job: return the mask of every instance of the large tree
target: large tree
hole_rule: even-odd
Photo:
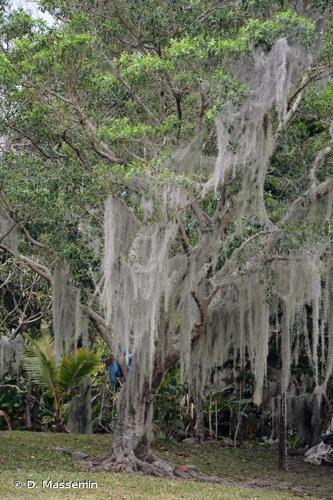
[[[179,361],[183,375],[191,380],[199,398],[213,368],[233,357],[237,365],[250,364],[255,377],[255,402],[261,402],[271,331],[277,331],[280,338],[282,411],[290,379],[290,370],[300,352],[306,354],[318,397],[325,392],[332,370],[332,293],[331,218],[333,178],[331,168],[332,139],[330,2],[275,2],[155,1],[82,2],[45,0],[39,3],[53,15],[54,23],[48,27],[21,12],[9,14],[4,9],[1,20],[1,51],[3,138],[1,169],[4,181],[2,226],[6,228],[0,248],[54,284],[53,263],[57,257],[67,265],[83,292],[85,313],[114,352],[127,378],[119,397],[119,414],[110,456],[98,464],[102,468],[117,470],[143,470],[157,474],[173,474],[173,469],[155,458],[150,449],[152,413],[155,394],[166,372]],[[20,254],[10,239],[10,228],[16,226],[21,230]],[[101,247],[104,213],[104,252]]]

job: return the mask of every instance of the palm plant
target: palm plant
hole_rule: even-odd
[[[60,363],[58,365],[55,360],[55,352],[53,339],[48,334],[37,340],[30,338],[30,344],[26,352],[24,363],[25,369],[33,383],[46,390],[53,400],[55,412],[55,426],[56,432],[61,432],[65,431],[62,416],[63,405],[78,387],[85,377],[91,374],[99,366],[100,362],[98,357],[95,353],[88,349],[81,348],[73,352],[68,352],[64,354]]]

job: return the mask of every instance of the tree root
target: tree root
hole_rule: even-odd
[[[257,481],[239,482],[223,479],[214,475],[205,474],[196,467],[191,465],[179,465],[175,466],[163,460],[156,456],[150,451],[145,460],[139,458],[132,452],[129,457],[122,454],[116,457],[114,456],[94,457],[83,456],[67,450],[58,449],[76,459],[84,469],[99,472],[127,473],[142,474],[161,478],[177,480],[187,480],[213,483],[225,486],[252,489],[277,489],[283,491],[293,492],[298,495],[307,491],[300,488],[297,489],[288,487],[288,485],[274,482],[269,483]]]
[[[79,461],[84,468],[91,470],[100,471],[134,473],[141,473],[158,477],[171,478],[176,478],[174,471],[174,467],[170,464],[156,457],[149,460],[143,460],[132,454],[128,456],[121,455],[117,457],[111,456],[84,459]]]
[[[222,479],[216,476],[202,473],[196,466],[186,465],[175,466],[155,456],[153,461],[148,461],[142,460],[133,455],[130,457],[115,457],[109,456],[105,457],[91,458],[80,460],[80,464],[86,469],[96,471],[113,472],[138,473],[167,479],[199,481],[214,483],[229,486],[242,486],[232,481]],[[257,485],[253,486],[247,483],[246,487],[257,487]]]

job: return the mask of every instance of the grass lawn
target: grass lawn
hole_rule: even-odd
[[[290,458],[290,471],[285,474],[277,472],[275,455],[271,450],[261,449],[226,449],[205,445],[160,445],[158,449],[160,455],[174,463],[195,465],[207,472],[239,482],[267,483],[268,489],[260,488],[228,487],[207,483],[184,481],[157,479],[141,475],[134,475],[88,472],[83,470],[72,457],[53,450],[54,446],[73,451],[79,451],[92,455],[101,455],[106,453],[110,444],[110,437],[104,435],[80,436],[46,433],[14,432],[2,431],[0,435],[0,499],[42,498],[61,499],[76,498],[117,499],[235,499],[289,499],[297,497],[333,498],[333,470],[329,467],[313,466],[303,463],[299,458]],[[62,490],[50,489],[42,489],[42,480],[57,481],[97,481],[97,489]],[[27,489],[26,480],[32,480],[37,484],[37,488]],[[19,489],[15,489],[14,480],[22,482],[23,486]]]

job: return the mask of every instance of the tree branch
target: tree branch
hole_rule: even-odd
[[[180,220],[177,221],[178,225],[178,233],[180,237],[185,254],[188,255],[190,254],[192,249],[187,236],[184,228]]]
[[[287,223],[294,218],[296,212],[301,211],[308,207],[315,199],[319,199],[329,194],[329,193],[333,188],[333,176],[331,176],[323,182],[314,187],[312,186],[304,193],[295,200],[290,206],[287,212],[283,217],[279,223],[279,225]]]
[[[99,141],[100,145],[102,149],[96,145],[97,133],[97,129],[90,119],[86,116],[84,112],[77,102],[72,99],[67,98],[56,92],[48,88],[45,88],[46,92],[64,102],[74,108],[78,115],[79,121],[80,124],[86,133],[87,138],[88,142],[95,152],[104,158],[107,159],[113,163],[123,163],[111,150],[107,144],[103,141]]]
[[[108,334],[108,330],[106,326],[104,318],[101,316],[89,306],[81,304],[81,307],[83,311],[90,320],[92,322],[107,346],[111,349],[112,349],[112,344],[110,335]]]
[[[38,145],[34,139],[33,139],[26,133],[22,130],[12,125],[7,121],[6,121],[5,125],[10,129],[16,132],[23,137],[27,139],[40,154],[45,158],[49,160],[53,160],[53,158],[48,154]]]
[[[0,198],[11,219],[15,222],[15,224],[11,230],[13,230],[15,226],[22,230],[22,231],[30,243],[40,248],[45,248],[44,244],[36,240],[32,237],[27,229],[24,224],[17,221],[17,216],[8,199],[4,192],[0,186]],[[0,240],[0,241],[4,241],[4,237]]]
[[[64,131],[62,135],[62,137],[64,141],[74,152],[85,170],[89,171],[90,169],[91,171],[90,166],[85,157],[78,147],[75,146],[68,138],[66,134],[66,131]]]
[[[50,286],[54,285],[53,284],[53,279],[52,274],[49,269],[45,266],[22,254],[15,252],[5,245],[1,243],[0,245],[0,249],[5,252],[12,256],[19,261],[25,264],[29,267],[35,272],[41,276],[46,279]]]
[[[236,6],[242,3],[238,0],[239,1],[223,2],[213,2],[216,4],[211,7],[205,12],[198,16],[196,22],[198,23],[202,23],[211,15],[215,12],[223,9]]]
[[[318,183],[318,181],[316,175],[317,171],[321,168],[325,161],[328,155],[332,152],[333,148],[333,122],[332,120],[330,127],[329,133],[330,137],[330,141],[328,145],[320,151],[319,152],[316,156],[311,169],[309,173],[309,177],[311,182],[311,189],[315,189]]]
[[[52,274],[49,269],[45,266],[37,262],[32,259],[21,254],[17,254],[5,245],[0,244],[0,249],[5,252],[11,255],[24,264],[25,264],[33,271],[39,275],[46,279],[50,287],[52,287],[54,283]],[[108,334],[104,319],[90,307],[85,305],[81,304],[81,308],[94,325],[99,333],[101,337],[109,348],[111,348],[111,340]]]

